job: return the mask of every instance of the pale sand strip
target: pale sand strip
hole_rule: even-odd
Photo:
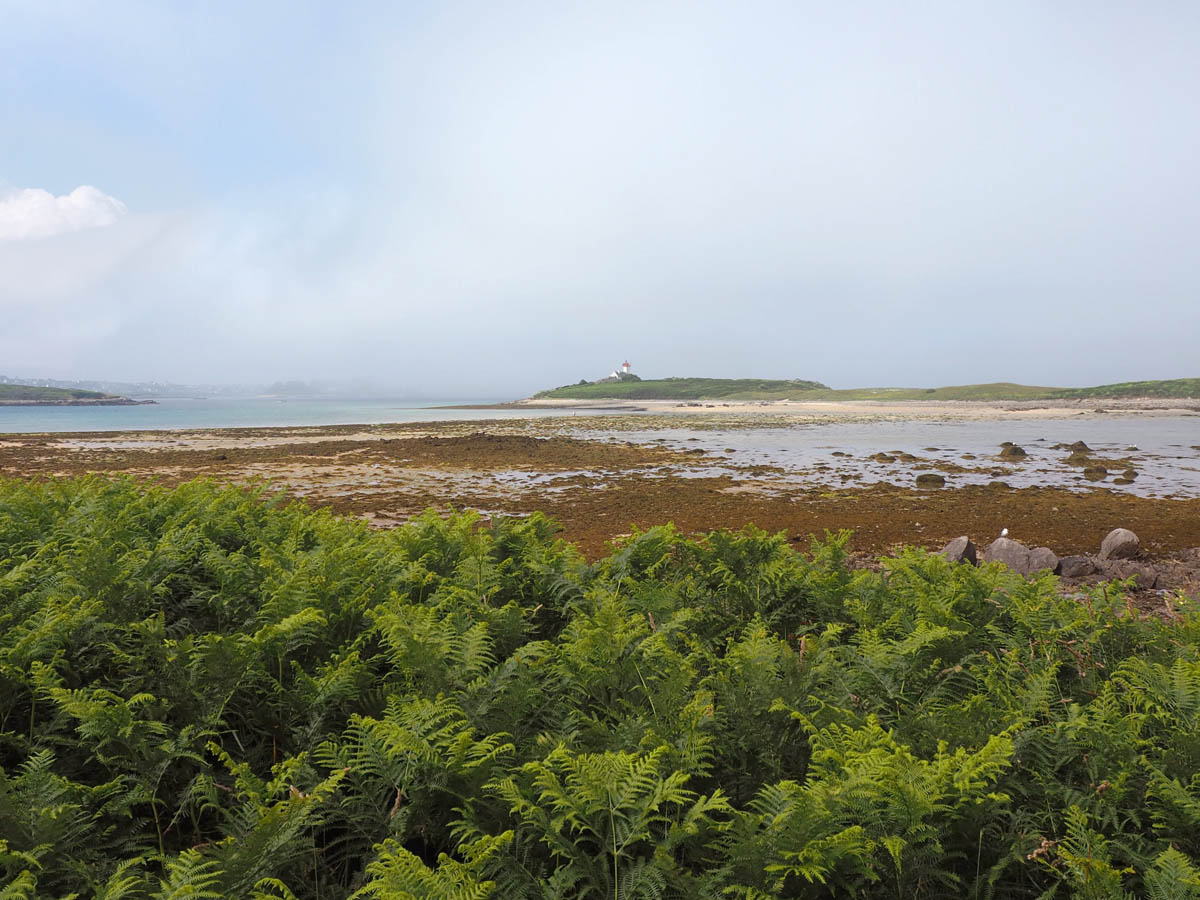
[[[1150,416],[1174,416],[1200,413],[1200,401],[1167,399],[1036,401],[889,401],[867,400],[841,401],[810,401],[788,400],[751,401],[738,400],[678,401],[654,400],[630,401],[621,400],[589,401],[549,399],[527,399],[513,405],[580,411],[599,408],[637,410],[661,414],[764,414],[830,417],[880,417],[906,419],[943,419],[988,420],[1066,418],[1082,414],[1104,414]]]

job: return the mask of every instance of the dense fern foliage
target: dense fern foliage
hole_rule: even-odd
[[[0,482],[0,898],[547,898],[995,897],[1200,897],[1200,617],[1180,600],[1175,622],[1138,618],[1113,586],[1076,598],[1060,597],[1051,576],[1027,582],[995,566],[974,569],[914,551],[885,561],[883,572],[848,572],[840,535],[799,554],[782,538],[750,529],[687,540],[666,527],[639,534],[590,567],[540,516],[482,526],[475,517],[429,514],[393,532],[201,482],[166,491],[122,481]]]

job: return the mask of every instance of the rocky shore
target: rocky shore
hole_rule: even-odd
[[[851,530],[854,558],[864,566],[903,545],[937,552],[956,539],[970,543],[976,560],[1001,560],[1020,572],[1057,572],[1065,589],[1076,590],[1112,579],[1129,579],[1137,607],[1162,615],[1179,596],[1200,594],[1200,496],[1152,496],[1138,490],[1146,479],[1135,446],[1102,455],[1084,443],[992,445],[976,460],[957,450],[958,463],[936,462],[933,446],[918,453],[825,451],[809,470],[799,472],[719,450],[735,429],[749,429],[748,438],[798,427],[795,417],[721,414],[689,419],[691,435],[719,434],[711,439],[679,438],[679,417],[661,415],[533,417],[501,420],[371,425],[76,434],[0,435],[0,476],[45,479],[99,473],[170,485],[199,477],[239,483],[263,483],[291,498],[365,520],[377,527],[393,527],[427,508],[478,510],[484,518],[544,512],[562,524],[562,535],[596,558],[608,552],[613,539],[668,521],[686,534],[751,525],[785,534],[801,548],[828,532]],[[1103,552],[1105,537],[1119,527],[1137,534],[1136,553]],[[1200,448],[1183,447],[1176,465],[1191,466]],[[1104,466],[1108,480],[1093,481],[1078,473]],[[1056,477],[1057,486],[1018,486],[1024,471],[1027,483]],[[852,472],[884,475],[891,481],[854,480]]]
[[[947,543],[940,552],[950,561],[964,564],[1001,563],[1018,574],[1029,576],[1048,574],[1059,576],[1062,589],[1068,591],[1081,586],[1092,586],[1115,581],[1123,582],[1140,607],[1167,614],[1179,603],[1200,598],[1200,546],[1153,555],[1145,551],[1137,534],[1128,528],[1115,528],[1108,533],[1093,553],[1076,553],[1061,558],[1048,546],[1029,548],[1023,543],[1007,536],[1007,529],[981,552],[966,534]]]

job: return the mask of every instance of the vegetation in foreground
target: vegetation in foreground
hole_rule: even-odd
[[[779,381],[747,379],[667,378],[632,382],[604,382],[570,385],[541,392],[535,396],[542,399],[711,400],[776,400],[787,399],[820,401],[853,400],[939,400],[983,401],[996,400],[1147,399],[1200,399],[1200,378],[1129,382],[1083,388],[1038,387],[1006,382],[933,388],[875,388],[833,389],[814,381]]]
[[[0,383],[0,404],[11,403],[67,403],[81,401],[109,401],[125,399],[113,395],[95,391]]]
[[[1059,596],[1051,575],[1027,582],[994,565],[976,569],[911,550],[884,562],[882,573],[846,570],[843,534],[796,554],[784,538],[749,529],[688,540],[664,526],[636,535],[590,567],[541,515],[483,526],[474,516],[429,514],[393,532],[201,481],[168,490],[96,479],[0,483],[0,897],[563,898],[981,897],[1200,897],[1200,615],[1181,597],[1175,622],[1138,618],[1113,586],[1072,599]]]

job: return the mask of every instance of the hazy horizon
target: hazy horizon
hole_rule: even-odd
[[[641,376],[805,378],[837,387],[935,386],[1002,381],[1068,387],[1195,375],[1200,300],[1200,135],[1192,95],[1200,77],[1200,6],[1166,2],[1127,8],[1019,3],[998,7],[788,4],[609,4],[585,9],[545,3],[341,5],[336,12],[275,2],[187,7],[0,0],[0,260],[0,371],[17,378],[263,385],[285,380],[364,381],[429,397],[515,396],[603,375],[627,357]]]

